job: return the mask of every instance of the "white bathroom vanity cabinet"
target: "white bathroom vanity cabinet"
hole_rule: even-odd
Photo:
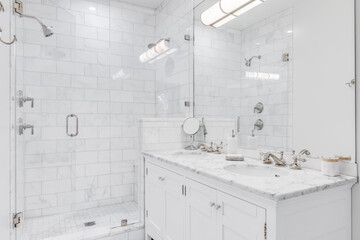
[[[355,179],[348,179],[342,184],[326,189],[320,188],[312,193],[287,195],[282,199],[263,194],[259,194],[240,188],[234,184],[238,179],[227,182],[220,179],[223,174],[219,171],[218,175],[209,172],[205,174],[206,168],[199,170],[177,162],[173,164],[151,155],[144,155],[145,165],[145,230],[147,239],[162,240],[308,240],[351,240],[351,188],[354,183]],[[270,180],[263,179],[261,183],[265,190],[267,184],[273,184]],[[287,184],[283,184],[286,180],[279,179],[280,188],[287,188]],[[291,183],[295,193],[298,187],[304,187]]]

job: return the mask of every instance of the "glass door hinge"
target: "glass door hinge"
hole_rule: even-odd
[[[23,214],[24,213],[20,212],[13,215],[13,227],[16,228],[20,226],[23,220]]]
[[[267,223],[264,223],[264,239],[267,240]]]

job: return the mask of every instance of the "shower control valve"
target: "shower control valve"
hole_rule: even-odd
[[[18,97],[19,107],[23,107],[24,105],[24,103],[29,102],[31,102],[31,108],[34,108],[34,98],[26,97],[24,96],[23,91],[20,90],[18,93]]]

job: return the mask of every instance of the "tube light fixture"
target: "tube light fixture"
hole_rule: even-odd
[[[170,39],[161,39],[155,44],[151,44],[149,45],[149,49],[142,54],[140,55],[139,60],[144,63],[145,63],[157,58],[167,52],[170,48],[169,43],[170,43]]]
[[[219,27],[254,8],[255,7],[266,1],[267,0],[220,0],[220,1],[205,11],[201,15],[201,20],[204,25],[208,26]]]

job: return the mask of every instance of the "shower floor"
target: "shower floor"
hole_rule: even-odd
[[[139,220],[139,212],[137,203],[133,202],[125,203],[88,209],[70,213],[48,216],[26,219],[21,227],[21,240],[70,240],[97,239],[101,237],[114,235],[120,233],[142,228],[142,225]],[[128,227],[121,227],[121,220],[128,219]],[[95,221],[95,225],[86,227],[84,223],[93,222]]]

